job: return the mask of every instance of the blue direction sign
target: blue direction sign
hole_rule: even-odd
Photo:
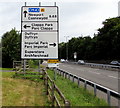
[[[31,12],[40,12],[40,8],[28,8],[28,11]]]

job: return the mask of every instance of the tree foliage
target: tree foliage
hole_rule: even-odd
[[[12,67],[13,60],[20,60],[20,34],[14,29],[13,28],[10,32],[6,32],[2,37],[2,67]]]
[[[77,52],[77,59],[81,59],[94,60],[111,60],[115,59],[116,60],[120,60],[120,18],[119,17],[107,19],[102,23],[103,25],[103,27],[98,29],[98,34],[94,35],[94,37],[92,38],[89,36],[74,38],[70,39],[68,43],[60,44],[59,45],[59,52],[60,52],[62,56],[59,58],[66,58],[65,51],[65,45],[68,44],[69,59],[74,59],[74,52]]]

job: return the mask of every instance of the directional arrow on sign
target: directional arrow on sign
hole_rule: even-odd
[[[48,45],[55,47],[56,45],[56,43],[53,43]]]
[[[25,25],[23,26],[26,30],[27,27],[32,27],[30,26]]]
[[[26,17],[27,11],[25,9],[24,13],[24,17]]]

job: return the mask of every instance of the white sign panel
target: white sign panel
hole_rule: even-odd
[[[22,31],[21,48],[21,58],[24,59],[57,59],[58,57],[58,9],[55,5],[55,7],[51,6],[52,7],[28,7],[24,6],[26,7],[22,7],[22,23],[21,27]]]
[[[23,54],[22,52],[22,57],[25,57],[27,59],[31,58],[34,59],[38,58],[42,59],[51,58],[57,58],[58,56],[58,51],[57,36],[56,38],[57,33],[55,32],[44,32],[46,33],[42,32],[23,32],[22,35],[23,36],[22,41],[22,48]]]
[[[59,67],[59,63],[48,63],[48,67],[50,68],[53,67],[57,67],[58,68]]]
[[[58,7],[54,6],[56,7],[50,6],[46,7],[22,7],[22,20],[25,21],[58,21]]]
[[[31,30],[39,32],[54,32],[52,31],[57,32],[57,23],[55,22],[23,22],[22,25],[22,30],[25,31],[31,31]]]
[[[78,58],[77,57],[77,53],[75,51],[74,55],[74,59]]]

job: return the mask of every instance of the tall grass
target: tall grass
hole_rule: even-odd
[[[90,91],[86,90],[82,87],[78,87],[76,83],[74,83],[71,81],[62,77],[62,76],[57,75],[55,83],[64,95],[65,96],[67,100],[69,100],[72,106],[97,106],[95,107],[102,106],[108,106],[108,104],[103,100],[96,97],[91,93],[93,92],[88,92]],[[50,70],[47,70],[49,76],[53,79],[54,79],[54,71]]]
[[[43,80],[40,80],[39,83],[36,83],[35,81],[24,79],[17,78],[13,78],[13,77],[15,73],[13,72],[3,72],[2,75],[2,106],[48,106],[50,105],[48,101],[47,97],[45,93],[45,89],[44,87]]]

